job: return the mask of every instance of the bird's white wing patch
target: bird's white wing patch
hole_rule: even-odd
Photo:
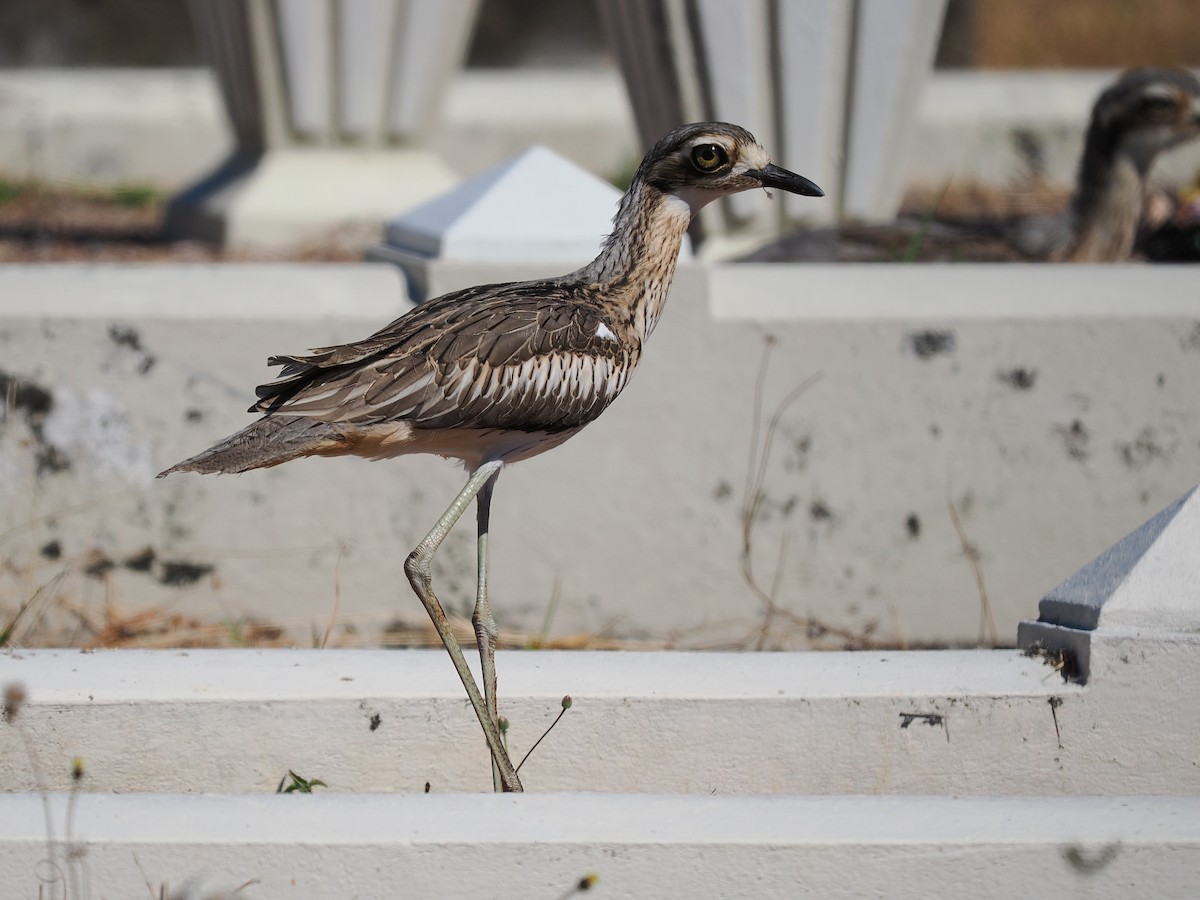
[[[607,340],[617,340],[616,336],[608,326],[604,322],[600,322],[596,331],[596,337]]]

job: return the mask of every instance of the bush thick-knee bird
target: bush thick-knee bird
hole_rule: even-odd
[[[461,461],[470,475],[467,484],[405,562],[406,573],[450,653],[484,731],[493,757],[496,789],[520,790],[520,783],[501,741],[497,722],[494,653],[495,625],[487,599],[487,536],[491,494],[501,467],[560,445],[600,415],[625,387],[662,312],[683,238],[697,210],[721,196],[756,188],[776,188],[802,195],[823,196],[815,183],[772,164],[768,155],[746,129],[723,123],[698,123],[673,129],[647,153],[619,205],[612,230],[594,261],[569,274],[549,279],[473,287],[426,301],[365,339],[300,355],[271,357],[269,364],[283,366],[279,379],[257,389],[260,420],[163,472],[233,473],[277,465],[299,457],[353,455],[375,459],[426,452]],[[436,550],[473,498],[478,510],[478,585],[474,619],[484,681],[482,693],[468,668],[432,587],[431,563]]]

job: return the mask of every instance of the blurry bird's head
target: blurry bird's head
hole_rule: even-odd
[[[1176,69],[1146,67],[1128,71],[1102,93],[1094,106],[1088,136],[1088,147],[1111,157],[1119,155],[1129,158],[1143,175],[1149,171],[1157,155],[1167,149],[1200,137],[1200,81],[1188,71]]]

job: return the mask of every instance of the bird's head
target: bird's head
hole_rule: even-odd
[[[1185,70],[1147,67],[1128,71],[1114,84],[1104,91],[1094,106],[1089,135],[1089,144],[1094,140],[1112,152],[1130,158],[1144,176],[1160,152],[1200,136],[1200,80]]]
[[[822,190],[808,179],[773,164],[767,152],[746,129],[727,123],[708,122],[680,126],[659,140],[643,159],[635,178],[663,192],[686,202],[692,215],[708,203],[722,196],[755,188],[776,188],[796,194],[819,197],[824,195]]]

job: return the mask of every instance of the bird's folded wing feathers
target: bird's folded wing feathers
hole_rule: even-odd
[[[419,428],[497,428],[549,431],[582,426],[600,414],[623,388],[630,366],[630,351],[613,338],[612,330],[597,307],[532,294],[526,303],[504,292],[495,292],[474,302],[431,303],[418,308],[363,341],[315,350],[311,356],[272,357],[272,363],[284,365],[283,378],[258,389],[260,400],[251,410],[304,416],[324,421],[367,425],[403,420]]]

